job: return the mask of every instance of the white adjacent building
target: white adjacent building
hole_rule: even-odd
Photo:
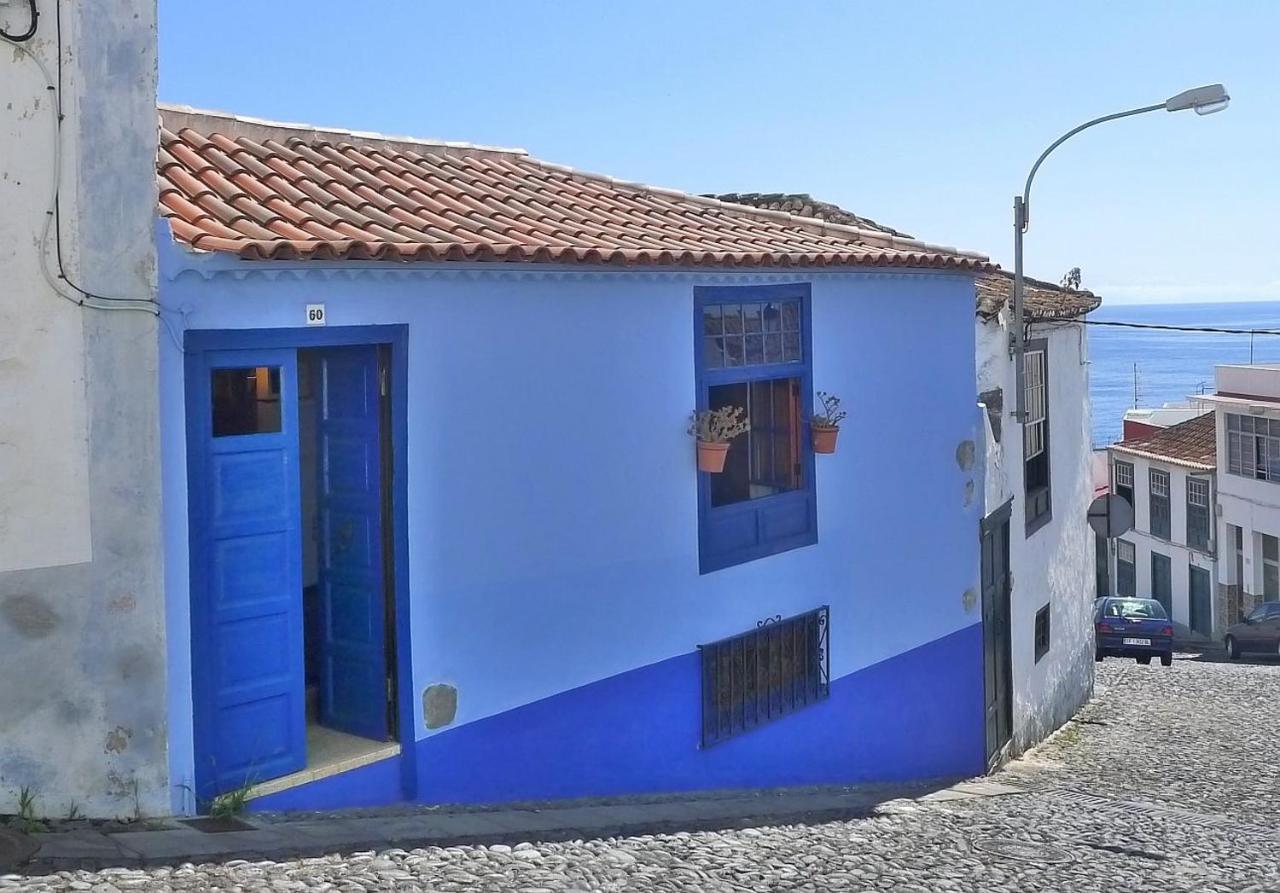
[[[1021,433],[1011,417],[1015,401],[1015,367],[1009,353],[1011,276],[997,274],[978,280],[977,351],[979,400],[987,408],[985,505],[988,518],[1008,510],[1013,704],[1009,753],[1015,754],[1038,742],[1070,718],[1091,695],[1093,680],[1092,607],[1096,591],[1095,538],[1085,519],[1093,494],[1087,334],[1082,319],[1101,303],[1093,294],[1029,280],[1026,291],[1027,345],[1024,401],[1030,418]]]
[[[17,812],[22,787],[32,790],[41,815],[65,815],[72,807],[92,816],[164,813],[171,799],[164,767],[168,745],[157,374],[159,321],[156,297],[156,0],[73,3],[38,0],[34,22],[27,3],[0,3],[0,31],[28,40],[0,41],[0,464],[0,814]]]
[[[1111,594],[1154,598],[1163,604],[1175,624],[1175,634],[1181,640],[1207,640],[1220,634],[1222,620],[1214,608],[1214,580],[1217,575],[1218,538],[1215,534],[1214,507],[1217,494],[1215,418],[1211,411],[1165,427],[1141,431],[1110,448],[1111,488],[1134,507],[1135,529],[1114,541],[1111,550]]]

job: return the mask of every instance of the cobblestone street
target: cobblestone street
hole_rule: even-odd
[[[1280,736],[1280,664],[1227,664],[1187,658],[1166,669],[1113,659],[1099,665],[1095,700],[1052,739],[996,777],[1027,792],[957,801],[940,797],[886,802],[875,818],[810,826],[655,836],[558,844],[397,850],[285,862],[244,862],[145,870],[118,869],[0,880],[0,889],[160,890],[165,889],[378,890],[609,890],[716,891],[720,890],[1227,891],[1280,889],[1280,774],[1274,757]]]

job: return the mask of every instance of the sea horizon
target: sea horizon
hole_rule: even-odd
[[[1219,364],[1280,362],[1280,334],[1235,334],[1128,328],[1089,325],[1090,389],[1092,408],[1092,435],[1095,448],[1120,440],[1124,412],[1131,407],[1150,408],[1185,401],[1190,395],[1214,391],[1214,367]],[[1105,304],[1087,318],[1100,322],[1122,321],[1158,325],[1280,331],[1280,301],[1242,300],[1238,301]]]

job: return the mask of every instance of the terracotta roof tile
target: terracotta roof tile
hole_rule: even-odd
[[[747,206],[817,217],[824,220],[880,231],[896,236],[911,238],[907,234],[853,213],[830,203],[819,201],[804,193],[732,193],[710,196],[722,201],[742,204]],[[1069,319],[1080,317],[1097,308],[1101,302],[1100,298],[1087,290],[1071,289],[1027,277],[1024,281],[1025,311],[1032,320]],[[977,278],[977,313],[985,319],[993,319],[1012,298],[1012,274],[995,270]]]
[[[1113,449],[1149,458],[1168,461],[1211,471],[1216,465],[1216,428],[1215,413],[1209,412],[1183,422],[1160,429],[1151,434],[1114,444]]]
[[[532,158],[522,151],[314,129],[163,106],[159,159],[160,213],[169,219],[175,239],[197,250],[230,252],[247,259],[307,259],[474,260],[604,264],[822,267],[856,265],[991,271],[993,265],[982,255],[926,244],[859,218],[856,225],[758,209],[579,172]]]

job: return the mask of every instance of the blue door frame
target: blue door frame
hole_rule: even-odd
[[[188,461],[189,536],[191,551],[190,584],[193,607],[207,584],[202,568],[195,566],[209,528],[203,511],[204,495],[194,492],[201,484],[206,421],[190,410],[207,402],[202,389],[207,387],[204,371],[209,351],[293,349],[385,344],[389,349],[390,405],[392,544],[392,566],[395,625],[394,630],[398,734],[401,746],[400,766],[402,795],[407,801],[417,795],[417,776],[414,746],[415,717],[412,674],[407,517],[407,448],[408,328],[404,325],[270,329],[196,330],[184,333],[187,455]],[[193,670],[203,658],[196,642],[198,630],[192,629]],[[208,692],[202,697],[194,689],[201,683],[192,672],[193,702],[208,701]],[[197,726],[197,772],[202,737]]]

